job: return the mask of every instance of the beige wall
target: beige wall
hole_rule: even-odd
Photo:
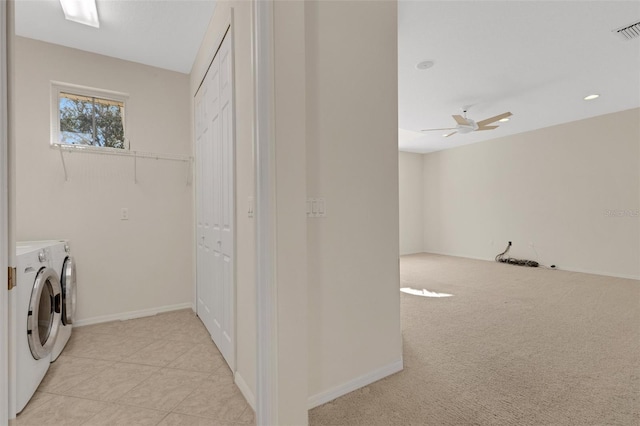
[[[326,217],[308,219],[309,367],[309,390],[312,401],[322,400],[319,395],[329,395],[401,362],[401,348],[398,257],[399,253],[398,214],[397,85],[397,11],[395,2],[316,2],[306,2],[307,130],[307,192],[309,197],[326,198]]]
[[[424,156],[425,201],[424,251],[485,259],[490,259],[503,250],[509,240],[514,243],[510,254],[514,257],[536,260],[546,265],[554,264],[563,269],[640,279],[640,220],[637,215],[640,204],[640,108],[624,111],[430,154]],[[607,211],[615,211],[615,216],[607,215]]]
[[[400,254],[403,255],[415,253],[419,253],[423,251],[424,224],[423,197],[424,196],[423,155],[414,153],[399,152],[399,204]]]
[[[382,377],[401,364],[401,339],[399,322],[397,100],[397,41],[396,4],[392,2],[277,2],[274,9],[275,81],[277,216],[278,349],[281,417],[297,424],[306,423],[305,403],[308,395],[312,402],[363,385],[366,380]],[[246,217],[246,199],[254,195],[251,133],[253,100],[250,67],[251,6],[250,2],[219,2],[191,75],[191,95],[193,95],[233,12],[235,54],[238,233],[237,272],[237,318],[237,368],[251,392],[255,392],[255,315],[254,222]],[[324,197],[327,203],[327,218],[305,218],[305,197]]]
[[[7,94],[8,85],[7,72],[7,61],[8,57],[7,46],[8,25],[6,1],[0,4],[0,233],[3,237],[0,243],[0,270],[5,271],[9,264],[14,266],[14,262],[9,263],[9,246],[13,247],[14,243],[9,243],[10,238],[9,234],[8,217],[9,208],[8,204],[9,194],[13,192],[9,183],[9,167],[8,132],[7,126],[8,122],[7,107],[8,103]],[[8,334],[8,289],[4,286],[0,290],[0,347],[0,384],[0,422],[7,422],[9,409],[8,402],[8,363],[8,356],[10,351],[6,349],[9,341]],[[9,16],[14,16],[10,10]]]
[[[69,179],[66,183],[59,151],[50,148],[50,81],[53,80],[128,93],[126,126],[133,150],[190,155],[188,76],[16,36],[15,45],[15,115],[17,240],[66,238],[70,240],[78,268],[78,320],[85,322],[122,314],[190,304],[192,289],[192,188],[187,185],[188,167],[186,163],[142,159],[137,162],[138,184],[134,183],[132,158],[88,154],[65,154]],[[120,209],[129,208],[129,221],[120,221]]]
[[[236,186],[236,298],[237,305],[235,323],[236,327],[236,381],[251,404],[255,404],[256,374],[256,306],[255,281],[255,233],[254,220],[248,217],[249,197],[254,197],[253,139],[252,135],[253,115],[253,83],[251,69],[252,2],[240,0],[238,1],[219,1],[197,56],[190,76],[189,103],[191,114],[190,127],[193,132],[193,98],[230,22],[233,10],[234,77],[235,81],[236,160],[235,180]]]
[[[308,421],[308,331],[307,232],[308,220],[306,216],[307,176],[305,139],[307,135],[306,120],[306,104],[307,98],[306,83],[305,2],[274,2],[274,84],[275,138],[275,201],[276,211],[275,224],[277,303],[277,382],[278,424],[289,425],[305,425]]]

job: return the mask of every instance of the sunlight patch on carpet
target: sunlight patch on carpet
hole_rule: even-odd
[[[429,297],[441,298],[442,297],[449,297],[453,296],[452,294],[432,292],[428,290],[424,289],[414,289],[409,287],[405,287],[400,289],[400,291],[409,294],[418,296]]]

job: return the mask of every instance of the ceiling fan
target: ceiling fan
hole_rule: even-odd
[[[422,132],[431,131],[453,130],[453,131],[442,136],[449,137],[457,133],[463,134],[475,131],[490,130],[498,128],[500,126],[490,124],[509,117],[513,114],[510,112],[506,112],[477,122],[467,117],[467,113],[468,107],[463,107],[463,112],[464,116],[458,115],[452,115],[457,124],[456,127],[450,128],[445,128],[427,129],[421,130]]]

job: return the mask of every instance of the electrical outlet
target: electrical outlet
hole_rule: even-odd
[[[307,198],[306,208],[307,216],[316,218],[319,217],[326,217],[326,204],[324,198]]]
[[[129,220],[129,212],[128,208],[121,208],[121,212],[120,219],[123,220]]]
[[[249,196],[248,199],[248,218],[253,218],[255,209],[254,198],[253,196]]]

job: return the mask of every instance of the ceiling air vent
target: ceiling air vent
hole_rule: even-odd
[[[620,28],[613,30],[613,32],[617,33],[621,38],[625,40],[629,40],[640,37],[640,22],[637,22],[630,25],[624,26]]]

